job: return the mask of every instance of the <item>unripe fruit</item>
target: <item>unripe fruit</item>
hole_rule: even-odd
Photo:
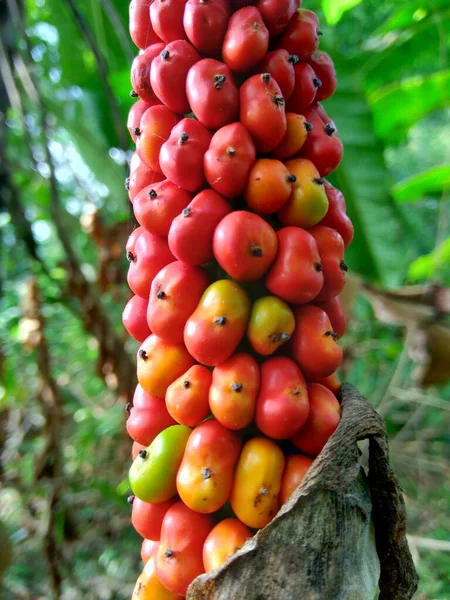
[[[193,197],[189,193],[181,189],[168,180],[163,181],[146,187],[134,198],[133,207],[136,219],[148,232],[161,237],[167,237],[169,232],[172,221],[189,203]]]
[[[209,185],[219,193],[228,198],[234,198],[239,196],[244,192],[249,172],[256,159],[256,151],[254,143],[247,129],[240,123],[233,123],[218,130],[213,136],[209,147],[204,157],[204,172]]]
[[[322,385],[331,391],[336,397],[340,394],[341,388],[341,383],[337,375],[334,373],[326,378],[319,380],[316,382]]]
[[[288,200],[292,192],[292,184],[296,179],[296,175],[291,175],[286,166],[280,161],[273,159],[259,159],[253,166],[249,174],[247,186],[245,192],[245,201],[248,207],[255,212],[261,214],[272,214],[278,211]]]
[[[186,83],[186,91],[189,104],[197,119],[209,129],[216,130],[235,121],[239,112],[239,93],[230,70],[225,64],[213,59],[203,59],[196,63],[188,72]]]
[[[200,265],[213,260],[213,235],[218,224],[231,210],[230,205],[222,196],[213,190],[207,189],[200,192],[184,210],[173,220],[170,228],[168,241],[171,251],[178,260],[193,265]]]
[[[258,280],[265,274],[275,259],[278,247],[277,235],[271,226],[263,219],[257,215],[246,211],[234,211],[228,215],[220,222],[215,231],[213,241],[214,256],[222,268],[235,280],[245,282]]]
[[[180,596],[166,589],[162,584],[158,577],[156,570],[155,561],[156,550],[151,557],[149,557],[146,563],[143,571],[137,581],[131,600],[179,600]]]
[[[136,295],[135,295],[127,303],[122,314],[122,319],[124,327],[133,338],[142,343],[151,333],[147,323],[147,318],[146,318],[148,302],[147,300]]]
[[[209,392],[212,381],[212,374],[210,370],[201,365],[193,365],[189,370],[176,380],[168,387],[165,398],[166,407],[173,419],[179,423],[193,428],[206,418],[210,412],[209,405]]]
[[[212,135],[200,122],[186,117],[174,127],[168,140],[162,145],[160,155],[160,165],[163,172],[169,180],[186,191],[197,192],[205,185],[205,177],[203,169],[203,158],[211,142]]]
[[[273,294],[291,303],[302,304],[313,301],[323,286],[323,277],[322,268],[316,242],[311,234],[304,230],[296,227],[286,227],[277,232],[279,247],[277,258],[268,273],[266,280],[266,287]]]
[[[158,99],[151,86],[150,75],[151,66],[153,61],[165,47],[163,43],[157,43],[150,46],[141,53],[136,56],[133,62],[131,70],[131,82],[133,90],[139,97],[143,101],[152,105],[157,103]]]
[[[274,353],[281,345],[286,343],[291,337],[295,327],[295,322],[294,315],[290,307],[278,297],[274,296],[265,296],[257,300],[253,303],[247,331],[247,337],[253,349],[260,354],[266,356]]]
[[[315,306],[308,305],[297,308],[295,312],[296,328],[290,344],[293,357],[299,365],[306,378],[311,381],[322,379],[334,373],[340,365],[343,357],[342,350],[337,341],[337,335],[333,330],[327,314],[321,309]]]
[[[280,503],[283,504],[288,500],[295,490],[299,487],[312,464],[313,460],[309,457],[297,454],[287,457],[282,479],[280,494]]]
[[[147,322],[154,333],[165,341],[174,344],[183,342],[183,331],[187,320],[195,310],[203,293],[208,286],[208,278],[205,272],[199,267],[185,264],[177,261],[169,264],[158,273],[152,283],[147,312]]]
[[[240,122],[248,129],[254,140],[258,152],[270,152],[282,141],[287,129],[285,110],[285,102],[280,89],[275,79],[268,74],[252,76],[244,82],[240,89]]]
[[[168,386],[194,364],[194,361],[183,344],[170,344],[159,338],[155,335],[151,335],[141,346],[137,354],[138,361],[137,374],[138,380],[141,386],[149,393],[160,398],[164,398]]]
[[[269,45],[269,33],[265,25],[261,15],[257,8],[253,7],[247,7],[239,10],[232,15],[229,21],[222,48],[222,56],[224,61],[231,70],[242,73],[247,72],[258,63],[259,63],[266,53]]]
[[[250,312],[250,301],[245,291],[235,282],[228,280],[219,280],[209,286],[203,295],[197,308],[188,320],[184,332],[184,340],[189,353],[199,362],[208,366],[215,366],[223,362],[231,356],[244,336]]]
[[[224,37],[228,26],[229,14],[229,9],[228,0],[188,0],[185,7],[183,22],[185,31],[189,40],[196,49],[204,56],[213,57],[220,55]]]
[[[207,573],[222,566],[228,559],[231,556],[244,545],[246,541],[252,537],[251,530],[237,519],[229,518],[218,523],[212,530],[206,539],[203,549],[203,556],[204,568]]]
[[[290,158],[296,154],[302,147],[306,140],[307,135],[312,128],[311,124],[309,124],[304,116],[289,112],[286,113],[287,129],[286,133],[279,145],[271,152],[273,156],[279,159],[285,159]]]
[[[188,113],[190,109],[185,90],[187,74],[192,66],[202,58],[191,44],[181,39],[177,39],[169,43],[153,61],[151,66],[150,77],[151,85],[156,95],[162,103],[175,112],[182,114]],[[160,0],[168,3],[171,0]]]
[[[288,357],[275,357],[264,362],[261,367],[261,387],[256,406],[256,416],[255,421],[258,428],[267,436],[276,439],[287,439],[298,433],[305,423],[309,413],[308,397],[305,379],[296,363]]]
[[[341,415],[341,408],[339,403],[333,393],[325,387],[317,383],[312,383],[308,385],[308,392],[310,403],[310,411],[308,419],[303,429],[295,436],[290,441],[303,452],[313,457],[317,456],[322,450],[329,438],[335,431],[340,421]]]
[[[253,419],[260,385],[260,375],[259,368],[254,358],[248,354],[237,353],[217,366],[213,372],[212,382],[209,394],[209,404],[211,411],[217,420],[225,427],[234,431],[242,429],[249,425]]]

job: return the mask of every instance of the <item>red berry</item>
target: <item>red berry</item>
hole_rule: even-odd
[[[135,295],[128,302],[123,312],[122,317],[123,325],[131,336],[138,341],[142,343],[151,333],[147,323],[147,314],[148,300]]]

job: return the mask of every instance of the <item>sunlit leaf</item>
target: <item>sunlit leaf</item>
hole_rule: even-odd
[[[327,21],[330,25],[336,25],[341,19],[344,14],[356,6],[361,3],[362,0],[322,0],[322,9],[324,13],[325,17]]]
[[[445,165],[432,168],[424,172],[410,177],[400,182],[393,186],[392,191],[394,198],[399,202],[407,202],[419,200],[427,196],[441,194],[446,191],[450,190],[450,165]]]

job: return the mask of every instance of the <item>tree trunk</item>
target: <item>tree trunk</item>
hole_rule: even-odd
[[[301,485],[271,523],[253,538],[221,568],[196,579],[189,588],[187,600],[340,600],[374,600],[378,593],[380,600],[406,600],[412,598],[417,588],[418,579],[406,540],[406,516],[404,502],[397,479],[390,467],[387,441],[384,422],[369,403],[350,384],[344,384],[342,391],[342,419],[338,428],[314,463]],[[356,442],[369,439],[368,474],[360,465],[361,452]]]

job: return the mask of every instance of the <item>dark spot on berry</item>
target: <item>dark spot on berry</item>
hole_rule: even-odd
[[[348,270],[348,267],[344,261],[342,260],[340,263],[340,269],[345,272],[349,271]]]
[[[147,458],[148,454],[147,450],[140,450],[139,453],[139,457],[143,459],[144,461]]]
[[[183,217],[186,218],[190,216],[191,214],[191,209],[187,208],[185,208],[182,212]]]
[[[127,503],[131,505],[134,503],[135,497],[134,495],[130,495],[127,499]]]
[[[141,135],[141,129],[138,127],[134,127],[133,130],[132,129],[134,135],[138,137]]]
[[[124,407],[125,412],[128,414],[130,414],[132,408],[132,404],[130,403],[126,403]]]
[[[214,78],[214,87],[219,90],[221,89],[226,80],[226,76],[222,75],[215,75]]]
[[[333,333],[335,332],[331,331],[326,331],[324,335],[327,337],[329,337],[333,336]]]
[[[132,98],[136,98],[138,97],[138,93],[134,90],[131,90],[130,93],[130,97]]]
[[[318,185],[323,185],[325,180],[323,179],[325,178],[315,178],[314,177],[313,182]]]
[[[129,250],[126,254],[126,257],[129,262],[135,262],[136,260],[136,256],[130,251]]]
[[[307,132],[311,132],[313,128],[313,125],[311,123],[307,122],[305,122],[305,128]]]
[[[191,382],[188,380],[184,380],[183,383],[183,388],[185,389],[189,389],[191,386]]]
[[[261,75],[261,78],[264,83],[267,84],[270,82],[271,76],[269,73],[265,73]]]
[[[228,147],[226,151],[227,154],[231,156],[234,156],[236,153],[236,151],[234,147]]]
[[[238,393],[242,391],[243,387],[243,385],[242,383],[238,383],[232,382],[234,383],[231,383],[230,387],[233,391],[238,392]]]
[[[125,180],[125,188],[128,192],[130,189],[130,177],[127,177]]]
[[[148,359],[148,355],[147,352],[143,349],[142,349],[140,350],[139,351],[139,358],[141,358],[145,363]]]
[[[299,57],[297,55],[293,54],[289,56],[289,62],[295,65],[296,64],[299,62]]]
[[[152,189],[148,192],[148,196],[153,199],[157,197],[157,192],[153,189]]]
[[[203,479],[206,480],[210,478],[211,478],[212,474],[210,470],[207,468],[203,468],[201,472]]]
[[[261,247],[254,245],[253,245],[250,250],[251,255],[254,257],[260,258],[263,257],[263,251]]]
[[[183,131],[178,142],[181,145],[188,141],[189,137],[187,133]]]
[[[170,55],[169,51],[165,49],[165,50],[162,51],[160,55],[163,60],[168,60],[170,56]]]
[[[166,558],[170,558],[174,556],[175,552],[175,551],[170,549],[166,549],[165,552],[165,556]]]
[[[258,22],[254,22],[252,25],[252,28],[256,30],[258,30],[260,28],[260,24]]]
[[[225,316],[222,316],[214,318],[214,323],[219,325],[222,326],[226,325],[227,321],[227,319]]]
[[[166,298],[166,293],[164,291],[160,290],[161,291],[158,291],[156,295],[157,299],[162,300]]]
[[[283,96],[275,95],[273,99],[274,103],[278,106],[283,106],[285,103]]]
[[[292,391],[293,394],[296,395],[300,395],[302,394],[302,390],[299,388],[294,388]]]
[[[287,178],[288,181],[292,183],[296,182],[297,180],[297,176],[293,174],[290,174]]]
[[[328,136],[331,136],[336,130],[331,123],[327,123],[324,128],[325,132]]]
[[[314,79],[313,77],[313,84],[316,88],[320,88],[322,85],[322,84],[321,80],[315,77]]]
[[[314,268],[317,272],[321,272],[323,270],[322,267],[321,263],[316,263],[314,264]]]
[[[318,36],[322,36],[323,34],[324,33],[320,30],[318,30],[317,33]]]

